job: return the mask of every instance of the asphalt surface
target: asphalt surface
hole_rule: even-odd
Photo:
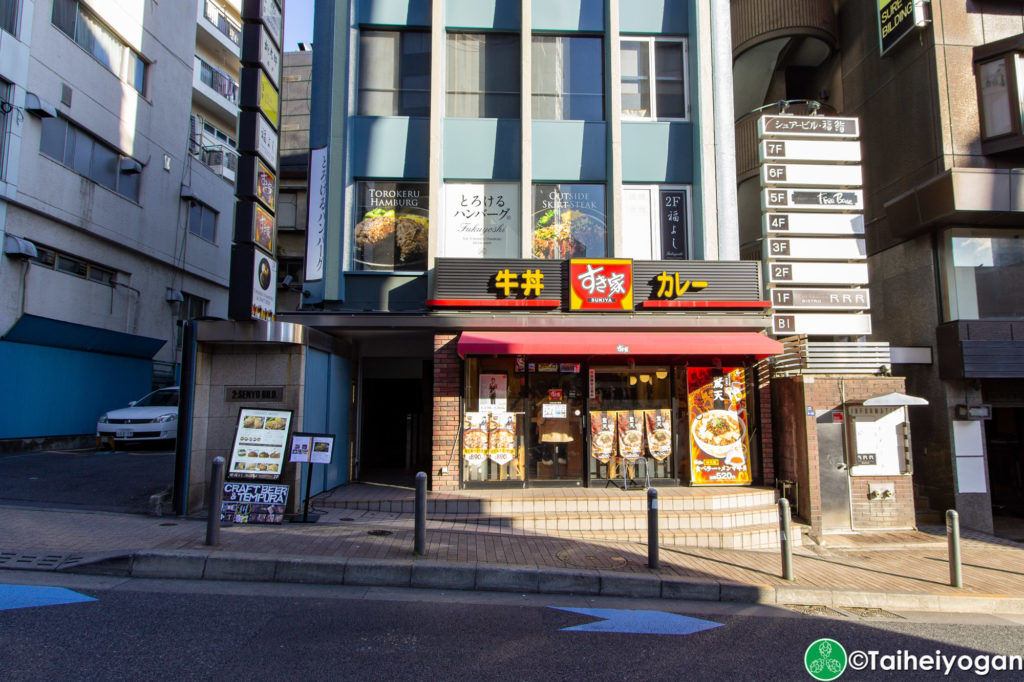
[[[81,449],[10,454],[0,458],[0,504],[35,507],[138,513],[146,513],[150,496],[172,485],[174,472],[174,453],[165,442],[151,445],[141,445],[131,450]]]
[[[5,572],[0,581],[15,584],[63,584],[96,601],[3,610],[4,644],[0,651],[0,678],[7,680],[88,680],[143,679],[160,675],[176,679],[565,680],[693,679],[706,680],[811,680],[803,664],[809,645],[824,637],[840,642],[853,662],[855,650],[875,658],[876,670],[846,670],[842,680],[979,680],[974,668],[962,670],[959,663],[975,664],[981,656],[1024,656],[1023,619],[988,616],[951,616],[937,622],[926,614],[834,612],[823,617],[775,607],[555,596],[286,585],[112,579]],[[638,634],[637,628],[668,615],[703,621],[709,629],[688,634]],[[598,608],[626,614],[625,632],[565,630],[602,620],[577,610]],[[906,656],[943,655],[954,662],[949,673],[895,668]],[[990,671],[984,679],[1022,679],[1020,671]]]

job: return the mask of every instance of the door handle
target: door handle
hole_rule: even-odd
[[[841,463],[836,466],[837,470],[844,470],[848,469],[848,465],[845,463]]]

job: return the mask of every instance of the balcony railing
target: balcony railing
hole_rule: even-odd
[[[200,78],[202,82],[210,87],[216,92],[237,106],[239,95],[239,84],[227,74],[211,65],[201,58],[197,57],[200,67]]]
[[[804,335],[778,339],[784,345],[784,352],[771,358],[772,375],[847,374],[888,375],[891,371],[891,354],[888,342],[828,342],[808,341]]]
[[[225,15],[221,9],[207,0],[204,6],[204,15],[217,29],[236,45],[240,45],[241,35],[241,28],[233,21]]]

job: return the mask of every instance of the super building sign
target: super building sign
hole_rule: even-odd
[[[881,54],[884,55],[897,44],[917,28],[925,26],[928,22],[928,4],[923,0],[878,0],[879,33]]]

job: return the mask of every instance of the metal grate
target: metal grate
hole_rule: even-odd
[[[56,570],[76,565],[82,563],[85,559],[84,555],[11,552],[0,552],[0,568],[19,570]]]

